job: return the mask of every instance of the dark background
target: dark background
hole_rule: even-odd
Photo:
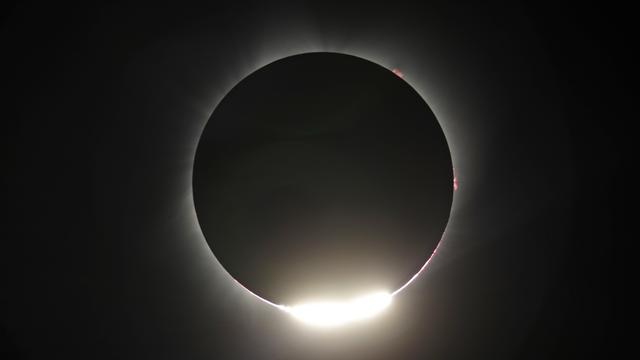
[[[68,7],[25,4],[5,6],[2,19],[3,105],[4,204],[7,211],[2,228],[2,312],[0,320],[3,358],[302,359],[306,358],[419,359],[535,359],[616,357],[624,338],[621,282],[629,285],[621,254],[631,250],[622,227],[622,156],[630,144],[622,139],[631,116],[625,53],[631,42],[624,8],[537,6],[528,3],[457,5],[438,3],[329,6],[302,2],[294,6],[266,4],[130,7],[101,6]],[[350,52],[365,57],[370,53],[401,69],[410,83],[419,83],[449,137],[460,187],[444,242],[430,270],[400,296],[388,311],[370,323],[327,332],[308,328],[247,296],[222,273],[195,224],[189,184],[195,141],[217,101],[235,83],[258,65],[309,47]]]

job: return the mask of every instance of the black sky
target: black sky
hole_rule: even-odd
[[[68,7],[21,4],[6,7],[2,18],[3,106],[4,203],[8,214],[2,227],[3,269],[1,336],[3,358],[306,359],[550,359],[614,357],[620,346],[621,291],[615,285],[624,279],[621,254],[629,249],[619,219],[623,216],[621,156],[628,145],[621,136],[630,117],[624,54],[630,40],[622,9],[535,6],[529,3],[454,5],[444,3],[332,6],[303,2],[293,6],[259,4],[135,7],[96,6]],[[321,48],[374,53],[404,71],[407,82],[424,84],[425,96],[447,132],[460,185],[445,240],[430,270],[395,300],[390,310],[372,322],[333,332],[319,332],[303,326],[245,295],[221,272],[195,222],[190,183],[196,141],[214,107],[227,90],[265,59],[309,45]]]

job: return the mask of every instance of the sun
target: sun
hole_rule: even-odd
[[[345,301],[328,301],[312,302],[291,306],[280,306],[281,309],[296,318],[307,324],[320,327],[334,327],[363,320],[374,316],[380,313],[390,305],[392,300],[392,295],[387,292],[379,291]]]
[[[194,162],[193,181],[194,204],[201,229],[217,260],[237,284],[259,300],[312,327],[333,328],[370,319],[389,308],[394,297],[410,285],[426,268],[442,240],[451,210],[453,194],[458,188],[458,180],[454,173],[450,149],[439,121],[422,96],[409,82],[406,74],[395,67],[386,67],[365,58],[340,52],[321,51],[295,54],[276,60],[252,72],[228,92],[212,114],[200,137]],[[322,195],[322,203],[333,204],[355,219],[346,233],[357,239],[372,239],[371,244],[376,245],[376,239],[393,239],[394,244],[410,244],[410,236],[396,238],[392,230],[382,229],[380,234],[369,232],[380,218],[373,216],[368,218],[369,211],[388,219],[412,218],[406,214],[422,214],[423,206],[407,205],[401,216],[367,208],[376,204],[389,204],[388,199],[416,199],[401,190],[393,194],[380,191],[378,187],[352,187],[371,178],[381,177],[382,170],[386,179],[392,172],[399,179],[394,189],[438,189],[428,193],[420,192],[423,202],[439,209],[430,226],[431,212],[414,222],[397,220],[391,228],[405,229],[414,225],[426,235],[419,237],[420,245],[404,248],[386,257],[413,266],[407,272],[387,279],[383,270],[400,268],[372,261],[361,250],[375,247],[354,246],[362,263],[382,271],[362,271],[354,281],[344,280],[352,265],[348,255],[332,260],[331,267],[339,270],[322,272],[327,278],[308,276],[305,266],[327,261],[319,255],[312,261],[299,261],[291,249],[304,248],[315,249],[304,256],[341,252],[345,235],[337,231],[324,233],[324,229],[342,228],[342,223],[322,212],[335,211],[329,206],[318,210],[306,205]],[[352,117],[342,114],[338,116],[328,110],[308,121],[274,121],[273,129],[264,136],[266,119],[279,119],[293,103],[299,105],[295,110],[311,108],[320,113],[313,104],[323,103],[327,109],[344,108],[344,100],[362,93],[369,94],[369,90],[346,86],[343,78],[333,75],[347,73],[354,77],[353,84],[370,83],[355,80],[379,75],[381,88],[400,89],[375,98],[363,97],[362,104],[376,104],[356,111]],[[285,65],[296,71],[290,86],[265,100],[263,83],[271,86],[273,79],[280,79]],[[380,142],[399,122],[405,118],[404,127],[416,130],[402,134],[403,139],[415,140],[405,153],[396,149],[405,149],[396,136],[387,142]],[[322,297],[322,289],[357,285],[362,279],[362,289],[343,298]],[[265,266],[263,256],[247,256],[247,249],[256,254],[271,253],[273,248],[282,249],[280,258],[271,261],[269,271],[258,271]],[[264,200],[259,194],[290,194],[291,201],[280,204],[271,211],[272,200]],[[368,176],[361,179],[359,173],[345,173],[358,181],[341,182],[343,177],[327,175],[354,167]],[[336,85],[343,93],[317,91],[312,93],[295,91],[299,88],[322,89]],[[253,218],[270,219],[250,226],[240,226],[232,221]],[[242,138],[246,133],[250,146],[227,140]],[[328,136],[343,136],[348,141],[330,142]],[[352,193],[364,195],[353,196],[351,207],[343,205]],[[299,136],[316,146],[300,146]],[[404,181],[420,176],[430,181],[417,182]],[[360,118],[373,119],[372,125],[363,126]],[[394,127],[385,127],[389,117],[394,118]],[[234,239],[221,247],[219,239]],[[367,71],[358,76],[356,64]],[[421,150],[430,155],[410,157],[409,153],[423,154]],[[247,110],[246,103],[257,104],[255,109]],[[233,270],[240,263],[247,271]],[[300,224],[320,224],[307,229]],[[432,134],[431,141],[424,141],[425,134]],[[304,291],[293,288],[303,282]],[[319,233],[316,237],[306,236],[306,232]],[[369,153],[350,149],[373,149]],[[398,108],[411,110],[399,115]],[[302,71],[308,68],[331,71]],[[288,182],[291,178],[296,179],[294,187]],[[392,99],[387,107],[382,99]],[[330,180],[319,182],[315,180],[326,177]],[[236,164],[237,159],[243,159],[242,166]],[[322,85],[313,87],[306,83]],[[325,121],[336,118],[341,121]]]

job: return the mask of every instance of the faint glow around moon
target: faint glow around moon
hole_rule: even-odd
[[[346,301],[330,301],[306,303],[292,306],[280,306],[281,309],[307,324],[320,327],[333,327],[343,325],[372,317],[381,312],[390,305],[392,298],[391,294],[384,292],[376,292],[371,294]]]

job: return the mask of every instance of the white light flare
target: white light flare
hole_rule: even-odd
[[[392,299],[392,295],[386,292],[378,292],[343,302],[337,301],[327,301],[323,302],[307,303],[291,306],[280,306],[281,309],[307,324],[320,327],[335,327],[370,318],[381,312],[390,305]]]

